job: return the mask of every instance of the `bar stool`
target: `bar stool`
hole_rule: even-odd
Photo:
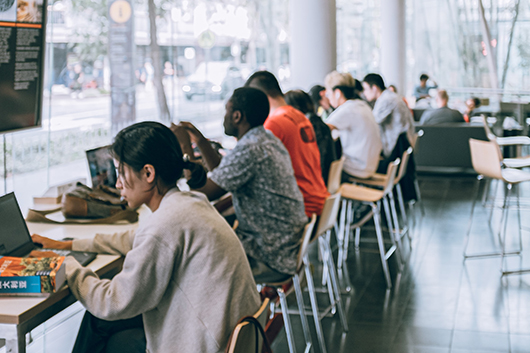
[[[296,349],[287,303],[287,295],[292,292],[292,287],[286,292],[284,288],[292,283],[294,288],[298,308],[302,324],[306,344],[304,352],[309,352],[312,348],[312,343],[311,336],[307,319],[305,315],[305,307],[301,285],[300,278],[304,276],[304,272],[307,273],[304,257],[306,257],[307,250],[316,221],[316,215],[313,214],[310,222],[305,227],[300,244],[297,263],[297,271],[294,276],[282,282],[268,283],[260,284],[263,286],[271,287],[275,289],[280,299],[280,305],[282,314],[290,353],[296,353]],[[315,322],[317,333],[322,336],[322,329],[320,325],[320,321],[316,320]],[[316,296],[310,297],[311,301],[316,306],[318,305],[316,301]],[[274,314],[275,309],[272,310]]]
[[[406,233],[410,242],[411,238],[408,228],[408,221],[400,182],[405,174],[407,169],[408,163],[413,150],[411,146],[402,154],[401,162],[396,176],[394,180],[394,188],[396,192],[402,220],[403,226],[400,226],[396,210],[394,197],[393,193],[389,193],[388,197],[389,197],[393,220],[395,228],[399,230],[399,236],[402,238]],[[385,186],[387,176],[385,174],[375,173],[373,176],[367,179],[359,179],[353,178],[352,180],[359,184],[363,184],[368,186],[372,186],[380,188],[384,188]]]
[[[482,116],[483,123],[486,135],[489,140],[495,142],[500,146],[514,146],[518,145],[521,146],[526,145],[530,145],[530,137],[526,136],[520,136],[500,137],[496,136],[492,131],[489,126],[487,122],[487,118],[484,116]]]
[[[330,279],[327,283],[328,285],[328,292],[330,300],[330,305],[321,311],[316,300],[316,290],[311,271],[311,264],[307,252],[304,252],[303,261],[308,290],[311,302],[311,307],[321,351],[326,353],[326,346],[323,334],[321,323],[322,318],[332,311],[332,308],[337,308],[344,333],[349,330],[343,307],[341,298],[331,250],[328,239],[330,233],[336,222],[338,211],[340,204],[340,194],[337,193],[328,197],[325,202],[321,215],[318,222],[318,226],[313,235],[310,242],[319,241],[319,251],[322,255],[323,265],[325,275]]]
[[[398,243],[401,239],[396,239],[394,231],[389,231],[392,245],[388,251],[386,250],[383,238],[382,225],[380,213],[382,202],[387,216],[387,221],[390,229],[392,226],[392,221],[390,218],[390,209],[388,203],[387,197],[392,191],[396,174],[400,162],[399,158],[388,165],[384,190],[379,190],[363,186],[351,184],[342,184],[340,190],[342,198],[348,201],[350,205],[352,201],[358,201],[371,207],[371,212],[363,217],[360,221],[351,226],[352,218],[350,215],[351,206],[349,206],[341,212],[341,222],[345,222],[340,226],[344,232],[343,235],[349,234],[350,229],[354,227],[359,228],[366,223],[369,219],[373,217],[375,225],[376,235],[384,274],[388,290],[392,287],[388,265],[388,259],[397,251],[401,270],[402,257]],[[348,220],[345,219],[348,214]]]
[[[506,234],[510,204],[510,199],[513,186],[526,181],[530,181],[530,173],[517,169],[508,168],[502,169],[501,164],[500,149],[495,141],[483,141],[471,139],[469,141],[473,167],[479,175],[479,181],[485,178],[489,178],[501,181],[506,185],[506,190],[503,202],[501,220],[498,234],[501,247],[500,251],[485,253],[476,253],[470,254],[467,252],[476,202],[479,196],[480,188],[480,183],[477,189],[477,194],[473,202],[468,229],[466,233],[464,252],[464,260],[471,258],[497,256],[501,256],[501,275],[518,274],[530,272],[530,269],[506,270],[504,266],[504,256],[509,255],[521,254],[522,248],[522,239],[520,219],[520,209],[517,207],[519,226],[519,249],[511,252],[506,252]],[[519,205],[519,195],[517,190],[517,206]],[[502,235],[500,233],[503,227]]]

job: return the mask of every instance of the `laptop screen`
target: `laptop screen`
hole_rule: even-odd
[[[113,159],[110,154],[109,149],[110,146],[105,146],[86,151],[92,183],[92,187],[96,187],[99,185],[103,185],[111,187],[115,187],[117,177]]]
[[[6,195],[1,197],[0,198],[0,255],[19,256],[26,256],[34,247],[25,220],[21,212],[17,201],[13,192]]]

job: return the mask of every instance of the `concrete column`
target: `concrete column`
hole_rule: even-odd
[[[307,90],[314,84],[323,84],[325,76],[330,72],[336,69],[337,52],[336,35],[336,0],[290,0],[289,17],[291,38],[290,45],[291,86]]]
[[[381,73],[385,81],[386,85],[394,84],[398,89],[401,94],[405,94],[406,82],[406,48],[405,25],[405,20],[406,0],[381,0]]]

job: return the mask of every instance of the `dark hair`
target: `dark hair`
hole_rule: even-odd
[[[475,105],[475,108],[477,108],[481,106],[481,100],[479,98],[475,97],[471,97],[471,98],[473,101]]]
[[[271,72],[267,71],[257,71],[248,78],[244,86],[245,87],[251,87],[256,88],[264,92],[268,96],[274,98],[283,97],[283,94],[279,84],[275,76]]]
[[[169,187],[175,186],[177,181],[182,175],[184,169],[192,170],[192,178],[188,183],[193,188],[198,188],[203,186],[206,181],[206,172],[203,167],[195,163],[183,160],[183,154],[179,143],[175,135],[169,128],[162,124],[157,122],[148,121],[134,124],[125,128],[119,132],[115,138],[110,150],[111,156],[119,162],[119,172],[123,174],[123,165],[128,165],[135,173],[139,173],[146,164],[152,165],[156,172],[155,174],[157,178],[156,185],[158,188],[160,182]]]
[[[287,104],[291,106],[305,114],[311,113],[315,113],[313,102],[308,94],[302,90],[294,90],[288,91],[285,95],[285,99]]]
[[[269,114],[270,107],[268,99],[265,93],[258,89],[250,87],[242,87],[235,90],[234,91],[230,99],[232,106],[232,110],[241,112],[245,116],[247,121],[250,125],[252,127],[263,125]]]
[[[389,85],[388,88],[392,88],[396,94],[397,92],[398,94],[398,90],[396,86],[394,85]]]
[[[386,89],[383,78],[378,74],[373,73],[369,73],[371,74],[368,74],[364,77],[363,82],[365,82],[370,85],[370,87],[374,86],[375,85],[381,89],[383,91]]]
[[[339,89],[347,100],[354,99],[361,99],[360,94],[363,90],[362,84],[356,79],[354,79],[354,83],[355,82],[354,86],[338,85],[333,87],[332,90]]]
[[[420,81],[427,80],[429,79],[429,76],[426,74],[421,74],[420,77]]]
[[[314,85],[309,91],[309,95],[315,107],[316,107],[320,106],[320,102],[322,98],[323,97],[319,94],[326,88],[320,85]]]

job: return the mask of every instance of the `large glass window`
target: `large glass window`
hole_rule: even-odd
[[[111,143],[113,134],[122,127],[135,121],[156,120],[167,124],[181,120],[192,121],[209,137],[223,140],[222,118],[224,111],[224,101],[234,89],[242,85],[250,74],[257,69],[269,69],[285,82],[289,80],[288,39],[288,2],[277,0],[180,0],[176,1],[154,0],[134,1],[130,7],[133,21],[131,51],[133,55],[116,68],[112,60],[120,60],[121,40],[127,40],[127,33],[116,31],[111,24],[126,19],[127,7],[116,6],[114,22],[108,18],[110,0],[49,0],[48,15],[42,128],[7,134],[0,137],[0,172],[0,192],[15,190],[23,208],[31,207],[31,197],[41,195],[48,186],[88,175],[85,150]],[[121,75],[118,80],[113,80],[112,73]],[[128,113],[132,106],[135,114]],[[120,113],[126,118],[120,121]],[[134,115],[132,121],[126,117]]]
[[[495,100],[509,101],[518,100],[528,101],[530,97],[530,51],[527,44],[530,37],[530,5],[529,1],[511,0],[482,0],[484,16],[479,8],[480,0],[406,0],[406,39],[407,89],[404,95],[410,95],[414,86],[418,84],[420,73],[430,74],[441,87],[449,89],[451,94],[462,100],[472,94]],[[351,72],[358,79],[370,72],[380,72],[380,50],[381,34],[380,1],[357,0],[353,1],[337,0],[338,70]],[[484,24],[483,19],[487,25],[490,39],[488,40]],[[498,86],[493,85],[494,80],[498,82]],[[493,60],[489,61],[493,54]]]

